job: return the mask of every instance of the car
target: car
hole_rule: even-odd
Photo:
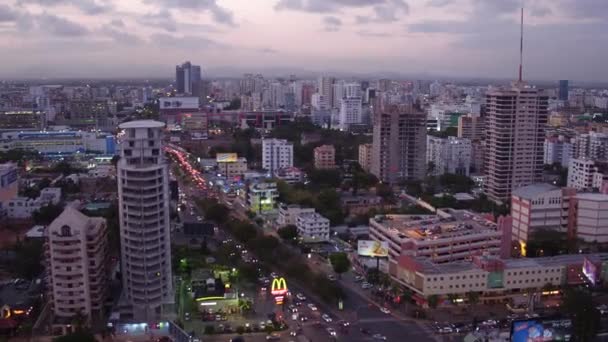
[[[275,272],[273,272],[269,275],[273,278],[278,278],[278,274]]]
[[[354,280],[355,282],[359,282],[364,280],[364,277],[359,275],[355,276]]]
[[[297,299],[301,301],[305,301],[306,299],[306,297],[301,293],[297,293],[296,296]]]
[[[279,334],[275,333],[272,333],[266,336],[266,340],[280,340],[281,338]]]
[[[373,339],[378,340],[387,340],[387,337],[383,335],[379,334],[374,334],[372,337]]]
[[[595,308],[601,313],[599,314],[603,315],[608,313],[608,305],[604,304],[600,305]]]
[[[325,322],[330,323],[333,321],[331,317],[330,316],[326,314],[322,314],[321,318],[322,316],[322,318]]]
[[[197,216],[197,221],[201,221],[204,219],[200,216]]]
[[[340,321],[338,322],[341,326],[346,327],[350,326],[350,322],[346,321]]]
[[[307,305],[309,309],[313,311],[317,311],[318,310],[316,306],[312,303],[310,303]]]
[[[360,328],[360,332],[363,334],[368,335],[370,334],[370,331],[368,329],[364,328]]]
[[[305,322],[308,321],[308,317],[304,315],[300,315],[299,318],[299,319],[301,322]]]
[[[330,327],[329,326],[326,330],[329,334],[331,336],[336,336],[337,334],[335,330],[336,329],[334,329]]]
[[[331,281],[335,281],[336,279],[336,278],[333,274],[329,274],[331,275],[328,275],[328,279]]]
[[[294,337],[298,335],[298,332],[296,330],[292,330],[291,332],[290,330],[290,336],[294,336]]]
[[[364,281],[361,285],[361,288],[364,289],[369,289],[373,287],[374,286],[369,283],[365,282]]]
[[[391,312],[388,308],[384,307],[382,307],[381,306],[380,311],[386,314],[390,314]]]

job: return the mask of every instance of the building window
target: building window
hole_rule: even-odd
[[[66,237],[71,236],[71,230],[69,226],[65,225],[61,227],[61,231],[60,232],[61,236]]]

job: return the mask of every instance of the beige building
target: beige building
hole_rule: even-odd
[[[222,175],[223,177],[228,178],[232,178],[236,177],[241,176],[248,170],[247,162],[246,158],[241,157],[233,161],[218,161],[217,163],[218,173]]]
[[[484,137],[484,129],[485,131],[484,121],[483,117],[469,115],[465,116],[460,116],[458,119],[458,138],[465,138],[473,141],[476,140],[482,140]]]
[[[87,320],[88,324],[92,318],[102,318],[104,302],[106,298],[108,285],[108,278],[107,267],[108,263],[107,232],[105,219],[86,216],[70,206],[46,228],[46,260],[48,275],[48,285],[52,307],[54,328],[62,333],[69,332],[74,315],[82,314]]]
[[[371,171],[382,182],[394,184],[404,180],[419,180],[425,177],[427,167],[426,162],[426,123],[427,117],[425,112],[413,105],[389,105],[381,108],[376,117],[373,130],[372,164]]]
[[[333,169],[336,167],[335,160],[335,150],[334,146],[330,145],[322,145],[314,149],[314,165],[316,169]]]
[[[541,181],[543,172],[545,129],[547,122],[548,97],[537,89],[529,86],[522,82],[514,82],[510,88],[490,89],[486,95],[486,131],[485,172],[486,176],[485,191],[490,200],[500,203],[504,203],[510,200],[511,193],[514,189]]]
[[[361,144],[360,146],[359,144],[359,149],[358,160],[361,167],[364,171],[369,172],[371,171],[372,159],[372,144]]]

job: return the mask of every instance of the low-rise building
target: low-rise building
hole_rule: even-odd
[[[18,189],[19,177],[18,172],[17,165],[12,163],[6,163],[4,164],[0,164],[0,203],[8,200],[17,196],[18,194]]]
[[[218,172],[222,177],[229,178],[233,178],[242,176],[248,169],[247,158],[240,157],[235,160],[228,160],[224,161],[220,160],[217,160],[217,168]]]
[[[304,181],[306,175],[304,171],[296,167],[288,167],[279,169],[274,173],[274,177],[284,181],[289,184],[300,183]]]
[[[269,183],[254,183],[249,186],[247,196],[248,194],[248,202],[249,210],[256,213],[264,213],[272,211],[275,209],[276,200],[279,196],[277,187],[277,183],[271,182]]]
[[[46,256],[48,276],[48,285],[53,315],[53,328],[63,333],[73,331],[72,322],[74,315],[82,314],[88,325],[92,319],[102,317],[104,313],[104,303],[107,296],[108,282],[108,267],[107,232],[105,218],[87,217],[69,205],[47,228],[46,235]]]
[[[305,242],[312,243],[329,241],[330,228],[330,220],[317,213],[313,212],[311,213],[303,213],[297,216],[296,221],[296,225],[299,237]]]
[[[365,172],[369,172],[371,171],[372,159],[372,144],[367,143],[369,144],[363,144],[359,145],[358,154],[358,161],[361,167]]]
[[[544,144],[544,163],[550,165],[555,164],[559,164],[563,167],[567,168],[569,166],[570,160],[573,157],[575,149],[574,139],[568,138],[560,134],[559,136],[546,137]]]
[[[314,213],[316,209],[312,208],[308,208],[297,205],[292,205],[280,204],[279,207],[279,212],[277,220],[277,224],[279,228],[289,225],[296,225],[296,220],[298,215],[308,213]]]
[[[370,238],[377,241],[389,243],[389,271],[394,270],[401,255],[408,255],[416,257],[428,257],[433,263],[445,263],[457,261],[468,260],[477,255],[485,254],[498,255],[500,251],[502,232],[498,230],[496,224],[482,216],[465,210],[443,209],[437,211],[437,215],[378,215],[370,220]]]
[[[330,145],[322,145],[314,149],[314,165],[316,169],[333,169],[336,167],[335,160],[335,150],[334,146]]]
[[[593,159],[585,158],[571,158],[569,164],[567,182],[567,186],[580,190],[589,189],[593,187],[594,174],[597,170],[596,169],[596,164]]]
[[[0,150],[20,149],[37,151],[42,154],[55,155],[68,155],[78,153],[91,152],[112,155],[116,154],[116,141],[113,135],[105,133],[74,131],[41,131],[37,132],[5,132],[1,134],[0,141]]]
[[[608,242],[608,195],[604,194],[583,193],[576,195],[577,206],[576,215],[576,237],[587,242],[606,243]]]
[[[42,207],[51,204],[57,205],[61,200],[61,188],[50,187],[41,190],[40,196],[36,198],[20,197],[15,197],[3,203],[4,208],[6,211],[8,218],[12,218],[21,219],[30,218],[33,212],[38,210]]]

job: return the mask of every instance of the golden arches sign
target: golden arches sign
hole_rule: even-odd
[[[271,287],[271,294],[275,295],[276,296],[281,295],[285,295],[286,294],[288,289],[286,284],[286,280],[282,277],[281,278],[277,278],[273,279]]]

